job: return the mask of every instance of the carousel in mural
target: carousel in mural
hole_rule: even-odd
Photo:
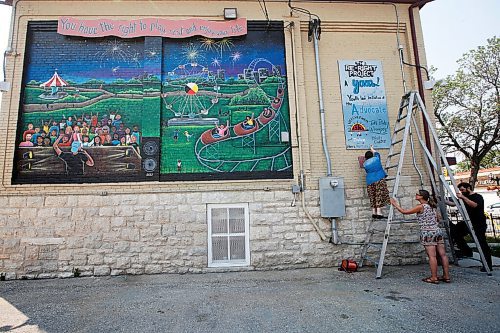
[[[59,76],[56,69],[52,77],[47,81],[41,84],[40,83],[40,87],[44,88],[44,92],[38,96],[42,99],[51,100],[55,100],[63,98],[68,94],[64,91],[64,87],[68,86],[67,82]]]

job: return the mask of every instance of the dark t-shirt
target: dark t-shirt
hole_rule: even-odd
[[[466,197],[477,204],[478,205],[475,207],[471,207],[466,204],[465,205],[468,214],[471,220],[471,222],[474,228],[481,227],[486,227],[486,218],[484,214],[484,201],[483,197],[479,194],[475,193]]]
[[[58,157],[64,161],[65,163],[66,174],[69,176],[75,175],[80,176],[84,174],[84,164],[88,161],[88,157],[84,153],[80,152],[74,156],[72,152],[62,152]]]

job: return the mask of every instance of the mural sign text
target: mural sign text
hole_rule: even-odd
[[[218,22],[199,19],[173,20],[158,18],[145,18],[129,20],[95,19],[97,20],[84,20],[72,17],[59,17],[57,33],[64,35],[87,37],[94,37],[115,36],[123,38],[132,38],[146,36],[156,36],[174,38],[185,38],[195,36],[202,36],[210,38],[221,38],[245,35],[247,34],[247,22],[245,18],[236,19],[236,20]]]

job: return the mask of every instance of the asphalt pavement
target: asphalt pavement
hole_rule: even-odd
[[[429,275],[427,265],[409,266],[385,266],[383,279],[375,279],[375,268],[366,266],[356,273],[347,273],[331,268],[272,271],[256,271],[178,275],[174,274],[38,280],[0,281],[0,332],[236,332],[476,332],[500,332],[500,269],[496,266],[491,277],[479,272],[478,267],[451,267],[452,282],[435,285],[422,282],[422,278]]]

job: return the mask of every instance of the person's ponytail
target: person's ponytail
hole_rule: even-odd
[[[435,201],[430,195],[430,193],[426,190],[422,190],[424,189],[420,190],[419,191],[419,195],[423,197],[423,199],[427,201],[427,202],[432,208],[436,208],[437,206],[436,202]]]
[[[431,196],[428,201],[428,204],[433,208],[437,208],[437,204],[433,198]]]

